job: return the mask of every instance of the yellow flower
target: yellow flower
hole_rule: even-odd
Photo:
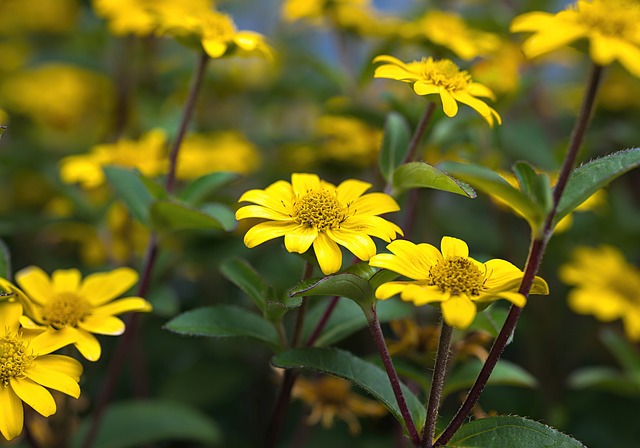
[[[194,179],[209,173],[222,171],[247,174],[256,170],[260,164],[260,154],[254,145],[240,133],[235,131],[222,132],[203,134],[190,134],[184,139],[180,152],[176,176],[180,179]]]
[[[640,269],[628,263],[619,249],[611,246],[604,245],[598,248],[580,247],[573,252],[572,260],[560,267],[559,276],[564,283],[576,286],[569,292],[568,299],[569,305],[576,313],[594,315],[598,320],[609,322],[618,319],[622,319],[626,335],[631,340],[640,342]]]
[[[500,44],[500,40],[496,35],[469,27],[463,17],[453,12],[438,11],[434,10],[429,12],[415,23],[405,25],[404,29],[405,37],[414,38],[423,35],[431,42],[449,49],[459,57],[465,60],[469,60],[479,56],[486,55],[496,50]]]
[[[458,102],[466,104],[475,110],[487,121],[491,127],[494,123],[494,118],[501,125],[501,119],[497,112],[477,97],[486,97],[494,100],[493,92],[484,85],[472,81],[471,76],[467,71],[462,71],[449,59],[435,60],[431,57],[409,63],[405,63],[392,56],[382,55],[376,57],[373,62],[383,62],[387,63],[377,67],[374,74],[374,78],[389,78],[413,84],[413,90],[419,95],[439,94],[445,114],[450,117],[454,117],[458,111]]]
[[[399,293],[402,300],[413,302],[417,306],[435,302],[440,304],[444,320],[448,325],[461,329],[467,328],[473,321],[476,315],[478,305],[485,306],[498,299],[505,299],[520,307],[526,305],[526,297],[517,292],[524,273],[511,263],[500,259],[494,259],[481,263],[470,257],[467,244],[463,241],[452,237],[443,237],[441,243],[441,252],[431,244],[422,243],[417,245],[405,240],[397,240],[386,246],[393,254],[377,254],[368,262],[373,266],[388,269],[414,280],[389,282],[380,286],[375,293],[378,299],[387,299]],[[530,293],[535,294],[548,294],[548,286],[542,278],[536,276]]]
[[[479,61],[472,66],[471,73],[476,80],[485,85],[498,95],[515,92],[518,88],[520,84],[520,68],[524,60],[520,47],[505,40],[497,50],[485,59]]]
[[[57,34],[67,33],[73,30],[80,15],[80,3],[76,0],[39,0],[35,2],[26,2],[22,0],[3,0],[0,4],[0,28],[2,35],[27,34],[37,32]]]
[[[95,188],[105,184],[105,177],[102,167],[109,165],[114,165],[124,167],[136,168],[144,175],[153,177],[162,174],[165,170],[168,162],[165,157],[166,133],[160,129],[155,129],[148,132],[138,141],[122,139],[113,144],[102,144],[94,146],[88,154],[68,156],[62,159],[60,163],[60,177],[64,183],[80,183],[83,188]]]
[[[322,180],[315,174],[293,173],[290,182],[278,181],[263,190],[249,190],[240,197],[239,202],[251,202],[258,205],[243,206],[236,213],[236,219],[263,218],[267,220],[254,226],[245,234],[244,241],[246,246],[252,248],[266,241],[283,236],[286,249],[290,252],[304,253],[313,245],[316,257],[323,273],[327,275],[339,271],[342,264],[342,255],[338,245],[344,246],[361,260],[369,260],[376,252],[376,247],[369,234],[389,242],[402,232],[398,226],[376,215],[400,210],[394,199],[383,193],[362,194],[372,185],[358,180],[347,180],[336,186]]]
[[[640,4],[635,0],[579,0],[557,14],[536,11],[523,14],[515,18],[511,25],[511,32],[535,32],[523,43],[523,50],[527,57],[532,58],[555,50],[585,37],[590,41],[590,56],[596,64],[606,66],[617,60],[636,77],[640,77],[640,10]]]
[[[351,383],[341,378],[330,376],[323,376],[314,379],[299,378],[292,389],[292,396],[303,401],[311,407],[311,412],[305,422],[309,425],[314,425],[320,422],[324,428],[331,428],[335,418],[338,417],[347,423],[350,432],[354,435],[359,433],[361,428],[357,417],[380,417],[386,414],[386,408],[376,401],[365,398],[351,391]]]
[[[56,404],[52,395],[46,388],[54,389],[76,398],[80,395],[79,379],[82,372],[82,365],[77,361],[67,356],[53,355],[52,352],[74,342],[74,335],[70,332],[56,332],[50,331],[38,332],[22,330],[19,325],[19,320],[22,314],[22,305],[17,302],[5,301],[0,303],[0,432],[8,441],[22,433],[24,418],[22,401],[47,418],[56,412]],[[6,290],[17,290],[4,280],[0,280],[0,285]]]
[[[101,349],[99,341],[92,333],[108,335],[121,335],[125,330],[125,323],[114,315],[135,311],[147,312],[151,310],[151,304],[141,297],[129,297],[113,301],[116,297],[126,291],[138,281],[138,274],[130,268],[119,268],[109,272],[91,274],[82,280],[80,272],[75,269],[53,271],[51,278],[41,269],[33,265],[16,273],[16,281],[26,294],[25,315],[20,320],[23,327],[35,329],[42,328],[52,328],[72,333],[76,339],[74,345],[87,360],[94,361],[100,359]]]
[[[334,115],[322,115],[316,123],[316,134],[320,140],[322,155],[327,159],[356,166],[367,166],[375,163],[382,139],[382,131],[371,126],[365,122],[354,117]]]

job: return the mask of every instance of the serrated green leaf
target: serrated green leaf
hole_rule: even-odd
[[[336,296],[345,297],[353,300],[361,306],[366,306],[374,302],[373,289],[369,283],[364,279],[356,275],[349,273],[343,273],[332,275],[319,279],[311,279],[301,282],[289,291],[290,297],[305,296]]]
[[[521,367],[506,360],[499,360],[491,375],[487,384],[490,385],[505,385],[534,388],[537,384],[537,380],[529,373]],[[446,396],[454,392],[470,388],[474,383],[482,367],[483,363],[479,360],[474,358],[459,364],[451,373],[447,378],[443,391],[443,396]]]
[[[408,150],[411,137],[411,131],[409,125],[404,117],[398,113],[391,111],[386,118],[382,146],[379,155],[379,167],[382,175],[386,181],[390,181],[396,168],[401,164],[406,156]]]
[[[154,227],[159,231],[164,232],[168,232],[180,230],[225,230],[223,224],[211,215],[202,211],[193,209],[185,205],[168,201],[156,201],[151,206],[151,217]]]
[[[272,365],[283,368],[304,368],[331,374],[346,379],[370,394],[382,403],[404,427],[404,423],[388,378],[384,370],[346,351],[333,348],[313,348],[293,349],[281,353],[272,358]],[[426,412],[420,400],[402,383],[402,390],[414,423],[419,432],[425,420]]]
[[[92,447],[97,448],[128,448],[138,447],[165,441],[186,441],[197,442],[209,445],[217,443],[221,440],[219,428],[209,417],[197,410],[179,403],[157,400],[135,401],[113,403],[106,411],[100,425],[96,440]],[[71,444],[71,448],[77,448],[81,447],[86,436],[91,418],[89,416],[75,433]]]
[[[611,329],[605,328],[600,333],[600,338],[603,343],[609,350],[611,354],[615,357],[617,361],[623,368],[628,376],[635,379],[636,383],[640,384],[640,353],[635,346],[619,334]]]
[[[512,186],[501,176],[497,173],[485,167],[477,165],[454,162],[444,162],[437,165],[439,168],[468,183],[473,187],[485,193],[496,197],[502,200],[519,214],[524,217],[533,229],[538,229],[544,217],[543,209],[524,193]]]
[[[117,196],[122,200],[134,218],[146,225],[150,225],[150,208],[155,198],[147,186],[147,182],[143,181],[143,175],[134,169],[129,169],[113,166],[108,166],[103,168],[109,183],[115,191]]]
[[[322,332],[315,342],[313,346],[327,346],[340,341],[354,333],[362,329],[367,327],[368,323],[362,310],[357,304],[349,300],[339,299],[333,311]],[[378,320],[381,322],[408,317],[415,311],[415,307],[411,304],[397,300],[387,300],[378,302],[376,309]],[[310,336],[330,303],[325,304],[319,305],[308,311],[303,330],[303,340],[307,340]]]
[[[403,191],[414,188],[428,188],[440,190],[458,194],[471,198],[475,198],[476,194],[472,187],[466,184],[435,167],[424,162],[411,162],[398,167],[393,174],[393,186],[396,191]]]
[[[516,416],[495,416],[480,419],[464,424],[460,428],[446,445],[446,448],[586,448],[583,444],[569,436],[555,429],[535,421]]]
[[[217,305],[188,311],[170,320],[163,328],[182,335],[216,337],[250,337],[266,343],[273,348],[279,348],[279,340],[275,329],[272,324],[259,315],[238,307],[227,305]]]
[[[261,311],[265,311],[267,301],[273,297],[273,289],[248,262],[240,258],[231,258],[223,262],[220,267],[220,271],[223,275],[226,278],[243,291],[254,303]]]
[[[597,191],[607,185],[621,175],[639,166],[640,166],[640,148],[633,148],[626,150],[617,152],[589,162],[575,169],[569,178],[568,182],[559,203],[557,212],[554,218],[554,225],[558,223],[562,218],[571,212]]]
[[[11,257],[10,252],[5,242],[0,238],[0,277],[5,279],[11,281],[13,273],[12,272],[11,261]]]
[[[193,206],[197,205],[207,198],[207,196],[216,191],[220,188],[238,179],[240,175],[236,173],[224,172],[215,172],[203,176],[196,179],[191,182],[182,190],[178,196],[181,200]]]
[[[624,375],[620,372],[610,367],[586,367],[578,370],[572,373],[568,379],[568,383],[571,388],[578,389],[594,389],[606,391],[618,394],[627,397],[640,395],[640,385],[637,380]]]

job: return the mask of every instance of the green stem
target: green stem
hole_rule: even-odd
[[[140,313],[135,313],[127,320],[127,330],[119,341],[109,366],[106,379],[98,397],[96,406],[92,415],[91,423],[83,444],[83,448],[91,448],[95,442],[103,416],[114,392],[116,385],[124,366],[128,354],[140,326]],[[179,151],[196,103],[208,57],[204,53],[199,58],[184,109],[178,133],[173,143],[169,156],[169,169],[165,184],[166,191],[171,194],[175,186],[175,175]],[[137,293],[141,298],[146,295],[150,286],[152,274],[157,257],[157,237],[153,232],[149,239],[143,264],[142,273]]]
[[[541,235],[535,235],[532,241],[522,281],[519,290],[521,294],[528,296],[542,261],[543,256],[553,231],[553,220],[557,211],[559,203],[574,165],[594,109],[595,101],[603,70],[601,66],[594,64],[592,68],[580,111],[572,133],[567,153],[554,191],[552,208],[546,218],[543,230]],[[518,321],[522,308],[513,305],[501,330],[495,341],[479,375],[464,402],[448,426],[433,446],[443,446],[448,442],[465,420],[478,400]]]
[[[396,400],[409,435],[415,447],[420,446],[420,437],[418,433],[409,411],[401,388],[401,384],[398,376],[385,343],[384,337],[377,314],[376,308],[373,308],[371,317],[368,316],[369,326],[375,344],[377,348],[393,390]]]
[[[427,414],[422,436],[422,448],[431,448],[433,445],[433,440],[435,433],[438,411],[446,375],[449,356],[449,350],[452,333],[452,327],[442,321],[438,348],[432,378],[430,393],[427,406]]]

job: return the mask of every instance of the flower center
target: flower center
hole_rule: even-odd
[[[22,377],[24,369],[28,368],[35,357],[27,353],[27,347],[24,341],[18,336],[12,334],[7,330],[4,336],[0,338],[0,385],[8,386],[11,378],[16,377]]]
[[[484,274],[478,267],[466,258],[456,256],[450,259],[441,261],[431,268],[429,272],[428,284],[431,286],[436,286],[444,292],[448,292],[452,295],[458,295],[465,294],[471,296],[478,296],[484,284]]]
[[[640,8],[636,2],[623,0],[607,0],[609,1],[583,2],[578,2],[576,9],[578,16],[578,20],[583,24],[593,30],[601,32],[605,36],[624,38],[631,38],[636,32],[637,26],[640,19]]]
[[[336,228],[343,222],[346,216],[343,210],[343,206],[338,201],[335,195],[325,190],[320,191],[311,191],[307,193],[298,200],[294,202],[295,220],[306,227],[311,227],[315,226],[320,231],[330,228]]]
[[[44,323],[59,329],[66,327],[76,327],[78,323],[91,314],[91,306],[88,301],[76,294],[71,292],[61,292],[56,295],[56,297],[44,306],[42,312],[42,319]]]
[[[441,86],[448,90],[463,90],[467,88],[471,80],[471,75],[466,71],[462,71],[451,61],[447,59],[439,60],[434,60],[430,57],[420,62],[421,67],[421,75],[425,78],[427,82],[436,86]]]
[[[203,26],[204,34],[208,38],[217,38],[224,41],[231,41],[235,33],[235,27],[230,17],[226,15],[213,12],[209,12],[205,17]]]

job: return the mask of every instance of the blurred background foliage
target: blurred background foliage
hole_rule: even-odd
[[[385,184],[376,166],[386,114],[395,109],[415,128],[426,102],[403,84],[373,79],[372,57],[385,52],[407,61],[425,56],[449,57],[495,91],[503,125],[491,129],[467,107],[451,120],[438,110],[419,153],[429,163],[451,160],[476,162],[497,170],[508,170],[515,161],[526,160],[547,173],[559,170],[587,75],[588,60],[575,50],[563,50],[527,63],[518,49],[519,37],[507,33],[512,17],[528,10],[557,11],[563,2],[537,0],[496,2],[479,0],[354,2],[360,10],[304,16],[290,0],[287,10],[279,0],[219,0],[216,7],[231,14],[240,28],[262,32],[275,52],[274,62],[257,56],[216,59],[209,64],[195,114],[180,156],[178,176],[182,188],[211,171],[238,173],[199,201],[233,207],[242,192],[288,178],[291,172],[314,172],[337,184],[347,178],[363,179],[381,191]],[[98,180],[102,165],[134,166],[156,180],[164,176],[168,143],[174,138],[197,53],[172,39],[154,36],[114,35],[89,0],[5,0],[0,3],[0,124],[7,126],[0,145],[0,236],[9,249],[14,270],[34,263],[48,270],[77,267],[86,272],[126,265],[139,268],[149,231],[127,211],[108,182]],[[557,273],[577,246],[615,245],[633,265],[640,266],[640,173],[635,170],[612,184],[593,208],[574,214],[570,226],[553,236],[540,273],[551,285],[551,295],[530,299],[505,358],[525,370],[536,381],[488,387],[476,413],[511,413],[542,420],[592,447],[635,447],[640,437],[640,371],[628,367],[639,362],[638,345],[626,341],[619,321],[606,324],[574,313],[567,305],[568,287],[559,281]],[[233,256],[245,257],[281,294],[300,279],[304,259],[284,251],[280,240],[249,250],[241,243],[246,223],[234,229],[162,232],[159,261],[149,299],[154,305],[153,315],[145,316],[141,340],[135,346],[115,401],[144,396],[171,400],[197,409],[217,423],[225,448],[259,446],[273,405],[278,373],[269,365],[270,351],[244,339],[183,338],[161,327],[180,312],[211,304],[233,304],[252,309],[250,300],[219,273],[220,263]],[[416,223],[406,238],[437,244],[443,234],[465,239],[478,259],[503,258],[523,267],[530,237],[526,222],[481,193],[475,200],[439,191],[419,190]],[[580,161],[639,144],[640,82],[614,64],[607,72]],[[391,416],[361,419],[362,432],[355,437],[343,421],[325,429],[300,424],[310,407],[298,399],[291,408],[282,441],[319,446],[389,447],[399,436]],[[104,338],[105,355],[99,362],[85,365],[81,399],[75,404],[78,422],[92,413],[116,340]],[[415,341],[395,351],[394,358],[407,378],[419,368],[426,374],[435,346]],[[366,330],[360,330],[336,344],[359,354],[375,353]],[[434,311],[426,307],[414,310],[407,325],[425,329],[436,323]],[[65,173],[65,165],[83,162],[81,172],[95,174],[88,182]],[[463,389],[448,395],[441,413],[452,416],[459,402]],[[583,379],[586,367],[606,368],[619,375],[592,379]],[[403,339],[399,322],[384,327],[391,345]],[[456,334],[459,343],[487,347],[474,335]],[[402,226],[407,217],[402,211],[389,218]],[[32,430],[44,437],[51,427],[44,423]],[[430,34],[432,20],[449,28]],[[327,298],[313,298],[322,307]],[[100,147],[111,155],[101,159]]]

